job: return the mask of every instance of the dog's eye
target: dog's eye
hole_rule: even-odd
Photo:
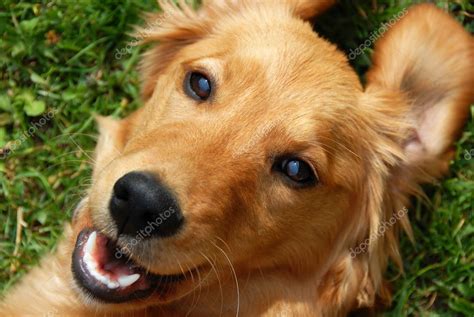
[[[305,186],[314,185],[319,180],[308,163],[300,159],[296,158],[290,158],[288,159],[281,159],[277,160],[274,166],[274,169],[282,173],[290,180],[300,186]]]
[[[185,90],[188,95],[192,98],[199,101],[204,101],[208,99],[212,91],[211,82],[207,76],[199,72],[191,72],[187,74],[185,81]]]

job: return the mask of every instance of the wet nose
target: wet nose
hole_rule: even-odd
[[[109,207],[111,215],[118,229],[119,234],[123,234],[135,236],[139,234],[144,238],[155,237],[167,237],[176,234],[182,226],[184,221],[184,217],[174,196],[166,186],[154,176],[151,173],[134,171],[126,174],[119,179],[114,185],[113,192]]]

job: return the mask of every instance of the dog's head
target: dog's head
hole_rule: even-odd
[[[93,297],[110,302],[127,302],[148,297],[155,302],[167,302],[183,296],[199,283],[212,284],[215,280],[212,266],[220,267],[219,274],[250,274],[280,269],[297,274],[314,274],[333,289],[321,291],[322,300],[342,305],[347,292],[358,298],[354,306],[372,303],[374,295],[381,292],[381,273],[389,255],[398,260],[395,225],[382,235],[378,234],[380,225],[405,205],[405,195],[417,190],[415,185],[445,171],[452,155],[451,145],[462,124],[472,97],[473,51],[471,37],[444,13],[428,5],[413,8],[379,41],[365,90],[342,52],[313,32],[311,25],[303,20],[326,7],[332,1],[236,1],[227,3],[209,1],[198,11],[163,3],[163,14],[150,17],[149,28],[139,31],[145,42],[160,42],[147,52],[142,63],[144,106],[125,120],[99,119],[101,133],[87,211],[79,215],[75,225],[78,236],[73,262],[76,281]],[[352,258],[350,249],[366,238],[371,238],[366,251]],[[397,222],[409,230],[407,215],[402,215]],[[331,273],[336,267],[341,277]]]

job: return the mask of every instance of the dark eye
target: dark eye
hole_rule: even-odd
[[[273,168],[285,175],[287,179],[291,180],[291,181],[299,186],[306,186],[313,185],[317,183],[318,179],[313,170],[308,163],[300,159],[296,158],[292,158],[288,159],[278,159]]]
[[[211,82],[207,76],[199,72],[190,72],[186,77],[184,85],[186,93],[192,98],[199,101],[204,101],[208,99],[211,93],[212,89]]]

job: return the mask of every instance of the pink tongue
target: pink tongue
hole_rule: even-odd
[[[127,263],[125,257],[121,257],[121,259],[117,259],[114,255],[115,247],[109,240],[105,235],[98,234],[96,240],[96,245],[94,257],[96,258],[98,264],[100,269],[108,273],[112,278],[117,278],[126,275],[130,275],[136,273],[131,264],[132,263]]]
[[[113,258],[110,262],[104,263],[102,269],[113,279],[117,279],[122,276],[126,276],[131,275],[137,273],[135,270],[126,263],[119,261]],[[145,290],[150,288],[150,285],[146,278],[140,277],[140,279],[127,288],[131,287],[135,290]]]
[[[113,259],[109,259],[109,261],[105,263],[103,263],[103,265],[102,269],[110,274],[111,276],[115,277],[125,275],[130,275],[136,273],[132,268],[125,263]]]

